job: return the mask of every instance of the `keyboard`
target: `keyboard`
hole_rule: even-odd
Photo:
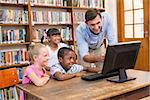
[[[118,75],[118,72],[112,72],[114,73],[109,73],[105,75],[101,73],[98,73],[90,75],[82,76],[81,78],[82,80],[91,81],[102,79],[115,76]]]

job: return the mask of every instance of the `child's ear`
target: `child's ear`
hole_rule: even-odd
[[[37,55],[33,55],[33,60],[35,61],[37,57]]]
[[[61,57],[58,58],[59,62],[63,62],[63,58]]]
[[[51,41],[51,39],[49,35],[47,38],[48,41]]]

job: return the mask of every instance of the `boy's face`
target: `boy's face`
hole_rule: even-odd
[[[59,61],[63,68],[67,69],[68,71],[70,69],[73,64],[75,64],[77,57],[76,59],[76,55],[73,51],[69,51],[68,54],[67,52],[63,58],[61,57],[59,57]]]
[[[38,62],[39,65],[43,66],[47,66],[48,64],[49,57],[48,50],[44,48],[42,48],[39,50],[39,54],[36,56],[35,61]]]
[[[57,35],[53,35],[48,37],[48,40],[49,42],[57,44],[60,43],[61,39],[61,37],[58,33]]]

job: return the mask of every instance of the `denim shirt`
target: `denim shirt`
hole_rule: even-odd
[[[93,34],[90,30],[86,23],[84,22],[80,24],[77,28],[75,33],[77,42],[77,46],[78,46],[79,53],[82,59],[87,53],[88,55],[89,49],[90,48],[95,49],[100,47],[103,42],[105,36],[108,42],[108,46],[109,44],[113,44],[117,42],[117,34],[115,30],[111,19],[109,15],[107,14],[109,13],[103,12],[102,14],[101,12],[102,20],[102,29],[98,35]]]

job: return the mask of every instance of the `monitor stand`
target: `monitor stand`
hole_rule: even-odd
[[[127,77],[127,76],[126,72],[124,68],[120,69],[119,70],[119,78],[117,77],[113,77],[106,80],[108,81],[118,83],[127,82],[125,81],[135,80],[137,78]]]

